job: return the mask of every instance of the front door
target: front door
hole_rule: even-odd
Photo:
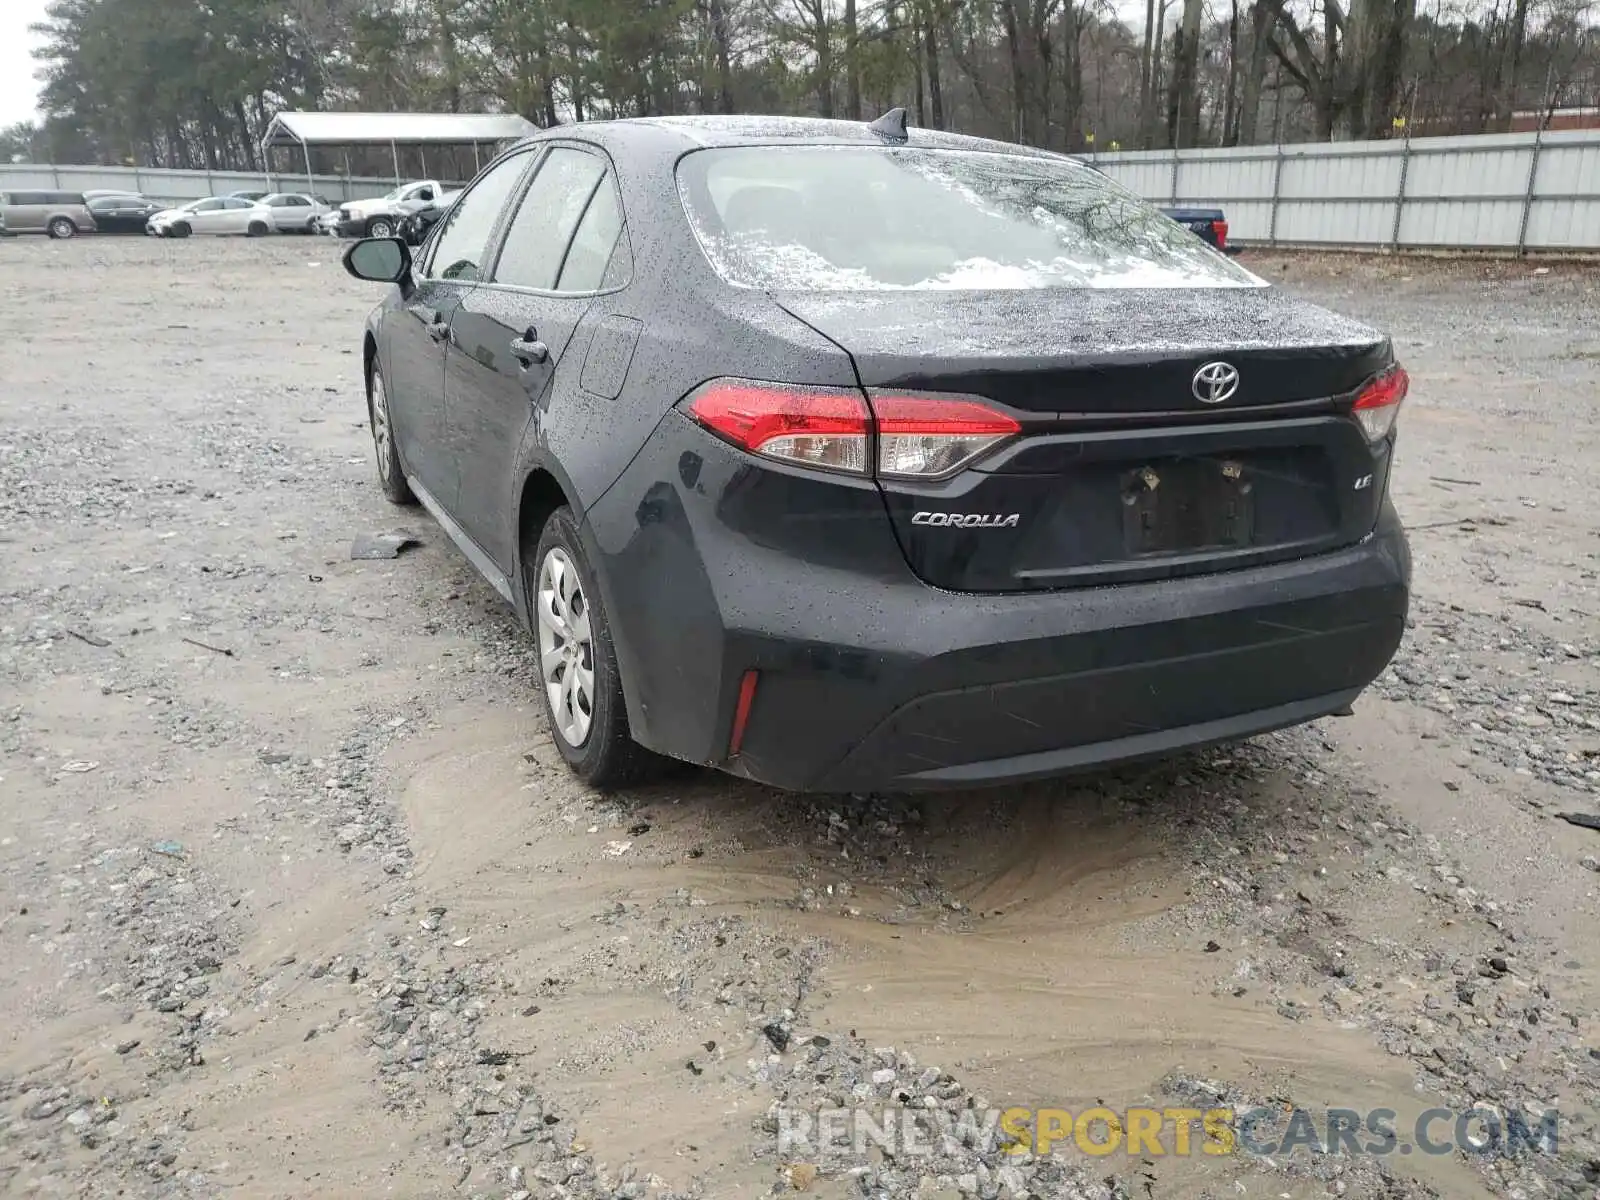
[[[193,233],[200,234],[213,234],[226,232],[226,222],[225,201],[220,198],[212,198],[200,202],[189,212],[187,220]]]
[[[384,380],[392,432],[404,470],[414,487],[447,506],[454,500],[455,476],[445,450],[444,368],[451,321],[474,282],[416,276],[413,291],[385,322]]]
[[[507,228],[491,280],[470,293],[456,315],[451,359],[450,422],[459,483],[458,521],[500,569],[509,572],[514,561],[517,521],[515,464],[528,424],[552,404],[552,386],[574,332],[598,292],[621,226],[620,205],[603,156],[563,144],[546,154]]]
[[[528,166],[530,155],[524,152],[493,165],[463,196],[413,272],[413,288],[401,307],[385,323],[385,381],[396,445],[408,476],[440,507],[449,512],[455,509],[457,490],[456,466],[448,449],[446,363],[453,323],[463,302],[476,286],[493,231],[511,194]]]

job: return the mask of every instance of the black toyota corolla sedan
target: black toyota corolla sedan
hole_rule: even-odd
[[[606,787],[637,779],[657,752],[797,791],[924,790],[1039,778],[1241,737],[1346,710],[1392,657],[1405,621],[1411,561],[1386,487],[1406,378],[1385,335],[1280,293],[1086,164],[1022,147],[906,128],[898,110],[872,124],[771,118],[661,118],[563,126],[519,144],[480,174],[421,248],[367,239],[345,253],[352,274],[397,285],[367,322],[364,363],[380,480],[391,501],[419,501],[531,628],[555,745],[582,779]]]

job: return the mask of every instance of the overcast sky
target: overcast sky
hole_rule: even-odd
[[[35,41],[28,31],[28,25],[43,18],[46,0],[0,0],[0,127],[33,118],[36,114],[38,82],[34,77],[35,63],[31,56]]]

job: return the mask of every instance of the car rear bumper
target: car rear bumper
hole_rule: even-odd
[[[1158,582],[1011,594],[958,594],[931,588],[910,574],[874,488],[827,482],[827,511],[817,511],[815,486],[794,473],[762,469],[697,430],[657,437],[588,515],[636,738],[659,751],[793,790],[847,791],[953,788],[1047,777],[1241,737],[1343,710],[1385,667],[1403,635],[1408,603],[1410,556],[1398,518],[1386,503],[1377,530],[1361,544],[1297,561]],[[739,753],[728,753],[742,681],[749,670],[759,673]],[[784,545],[807,522],[806,552]],[[663,427],[688,426],[672,415]]]

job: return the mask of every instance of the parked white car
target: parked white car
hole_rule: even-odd
[[[271,233],[275,227],[273,210],[260,203],[234,197],[212,197],[160,212],[151,217],[146,226],[146,233],[156,236],[186,237],[192,234],[241,234],[249,236],[261,236]]]
[[[275,231],[281,233],[315,233],[317,218],[333,210],[331,205],[320,197],[309,194],[295,193],[276,193],[265,196],[259,203],[263,206],[272,210],[272,224]]]

